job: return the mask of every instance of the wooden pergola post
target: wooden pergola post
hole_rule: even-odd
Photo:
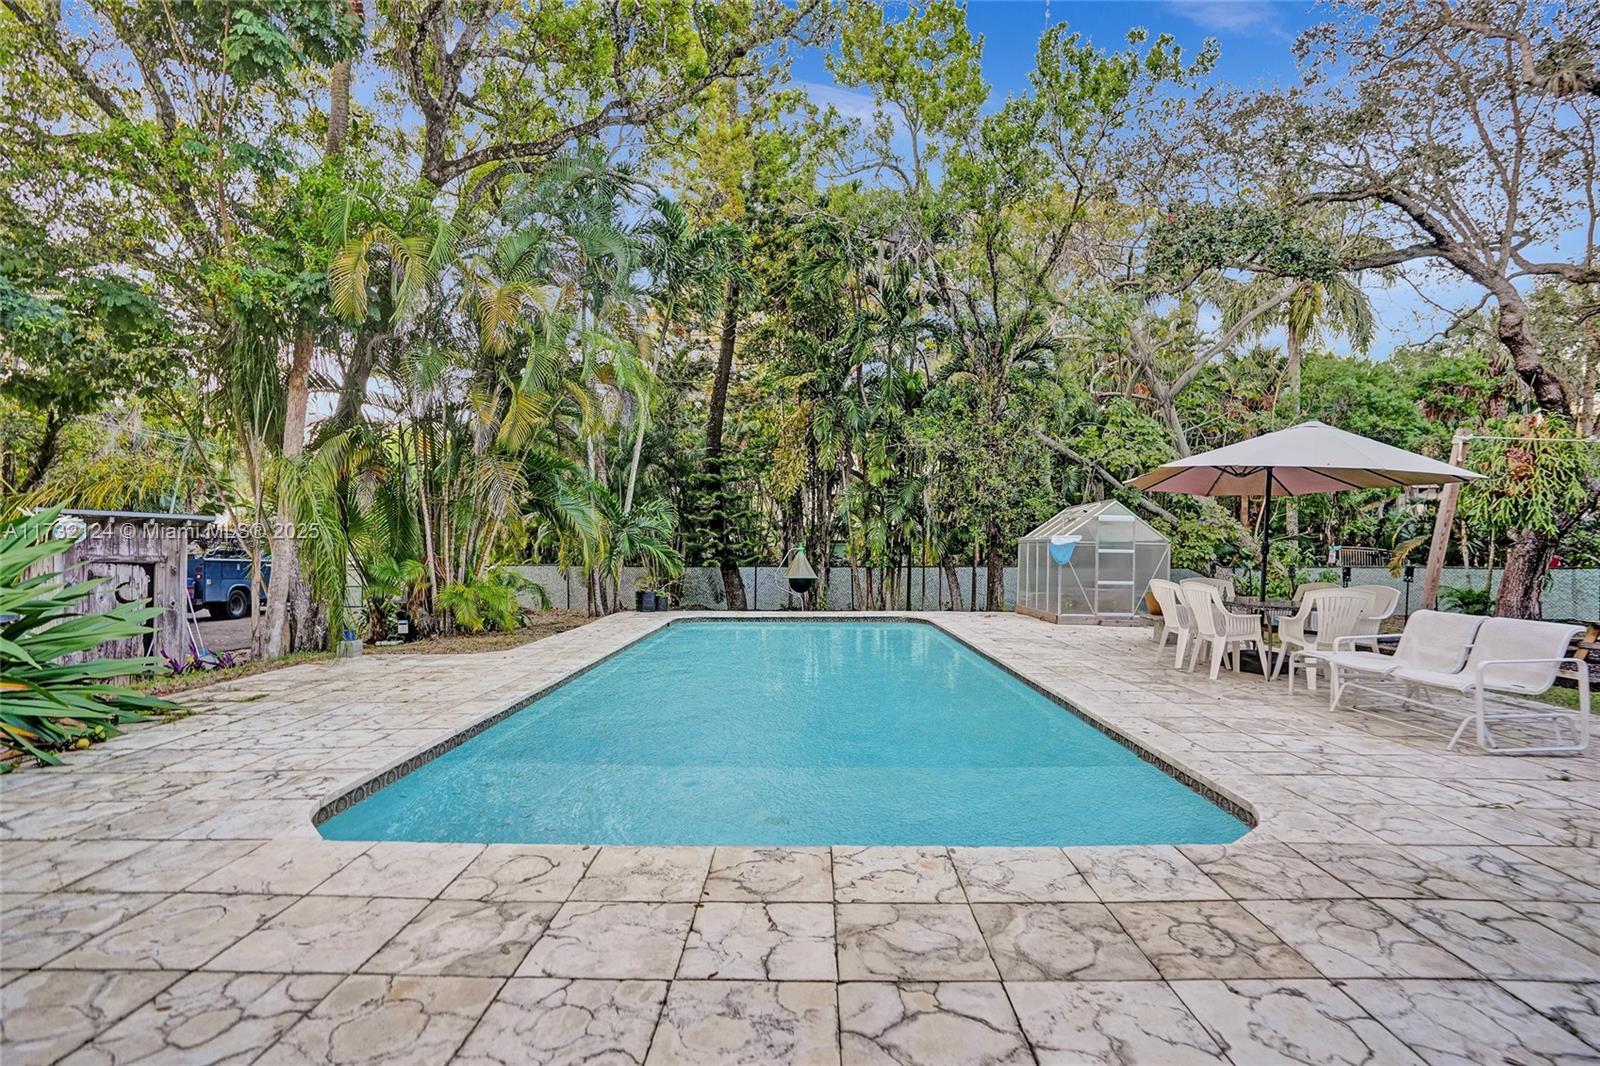
[[[1449,547],[1450,535],[1456,513],[1461,487],[1459,482],[1444,484],[1439,501],[1425,571],[1419,606],[1423,609],[1436,610],[1437,599],[1445,558]],[[1465,429],[1458,429],[1453,436],[1449,464],[1459,467],[1464,460],[1466,446],[1470,436]]]

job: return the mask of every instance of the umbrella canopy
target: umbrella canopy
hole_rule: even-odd
[[[1272,497],[1324,493],[1361,488],[1390,488],[1455,483],[1478,479],[1479,474],[1311,420],[1292,427],[1165,464],[1126,483],[1145,491],[1173,492],[1201,496],[1261,496],[1265,497],[1261,559],[1260,596],[1265,600]]]
[[[1366,438],[1315,420],[1166,464],[1127,483],[1142,490],[1205,496],[1265,496],[1269,492],[1274,496],[1337,492],[1357,488],[1388,488],[1442,484],[1472,480],[1482,476],[1471,471]]]

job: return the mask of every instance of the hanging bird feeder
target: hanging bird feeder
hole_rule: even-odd
[[[817,575],[806,558],[803,544],[796,546],[794,556],[787,569],[787,581],[792,591],[803,596],[816,585]]]

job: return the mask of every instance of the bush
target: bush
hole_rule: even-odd
[[[1442,605],[1448,609],[1461,613],[1476,615],[1493,615],[1495,604],[1495,596],[1489,590],[1466,587],[1445,587],[1440,590],[1439,597]]]
[[[86,595],[106,579],[68,584],[60,573],[48,572],[27,576],[30,569],[69,550],[72,542],[50,536],[60,507],[0,524],[0,620],[0,650],[0,734],[9,745],[25,750],[45,764],[60,763],[52,752],[116,733],[115,725],[142,719],[142,712],[172,709],[172,703],[109,683],[119,676],[156,671],[161,665],[155,658],[97,659],[62,664],[63,657],[91,651],[104,642],[146,634],[148,621],[160,613],[160,608],[128,604],[100,614],[79,614],[77,609]]]

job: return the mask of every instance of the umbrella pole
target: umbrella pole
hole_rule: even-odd
[[[1267,467],[1262,518],[1262,543],[1260,565],[1259,597],[1264,602],[1267,597],[1267,570],[1270,542],[1270,526],[1272,514],[1272,487],[1273,467]]]

